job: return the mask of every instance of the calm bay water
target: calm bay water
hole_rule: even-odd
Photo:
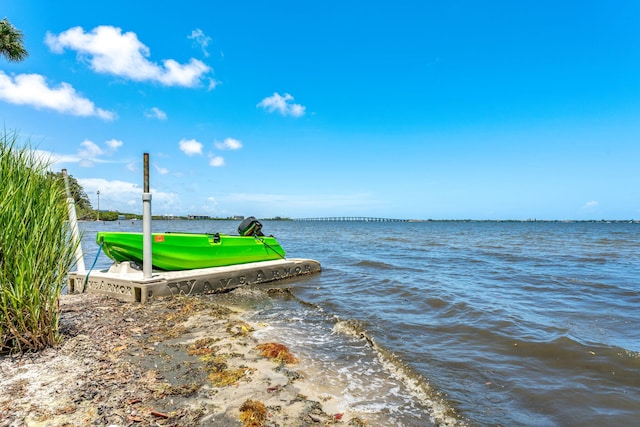
[[[408,223],[263,221],[264,231],[277,237],[289,256],[320,260],[324,271],[318,275],[289,280],[277,286],[289,287],[292,292],[281,297],[256,296],[251,300],[252,320],[266,326],[257,333],[286,344],[302,359],[300,367],[327,398],[325,405],[338,412],[348,411],[370,421],[370,425],[424,426],[432,425],[509,426],[638,426],[640,410],[640,223],[444,222]],[[173,231],[237,233],[238,221],[155,221],[153,232]],[[82,223],[86,268],[90,268],[98,248],[94,241],[97,230],[141,231],[141,222],[122,221],[110,223]],[[111,262],[101,254],[95,268],[106,268]]]

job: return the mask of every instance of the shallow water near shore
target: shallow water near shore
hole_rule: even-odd
[[[291,294],[253,301],[253,320],[270,326],[259,332],[286,344],[302,359],[303,369],[313,378],[337,412],[348,411],[380,425],[415,426],[437,424],[529,426],[635,425],[640,413],[640,223],[467,222],[436,222],[414,223],[263,221],[263,232],[276,236],[291,258],[313,258],[322,264],[322,273],[274,285],[290,288]],[[86,267],[91,267],[98,249],[94,241],[97,230],[142,231],[142,221],[81,222]],[[218,232],[236,234],[239,221],[153,221],[153,231]],[[101,253],[94,268],[107,268],[111,262]]]

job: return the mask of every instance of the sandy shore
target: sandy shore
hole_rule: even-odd
[[[121,426],[279,426],[368,425],[365,421],[346,413],[332,413],[335,403],[315,395],[307,385],[304,372],[296,371],[295,354],[286,362],[288,354],[273,343],[258,342],[253,334],[265,325],[246,323],[241,308],[220,302],[219,296],[177,297],[154,301],[146,304],[128,303],[93,294],[61,296],[61,330],[65,337],[60,346],[35,354],[0,357],[0,426],[77,426],[98,425]],[[275,359],[262,354],[263,350],[274,350]]]

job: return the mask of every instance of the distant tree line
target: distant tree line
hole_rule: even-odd
[[[74,201],[78,220],[91,221],[95,220],[108,221],[115,221],[124,218],[125,220],[142,219],[142,215],[131,213],[122,213],[118,211],[100,211],[98,217],[98,211],[94,209],[85,191],[78,181],[71,175],[67,175],[71,196]],[[64,185],[64,179],[61,172],[49,172],[49,174]],[[271,220],[275,221],[286,220],[291,220],[291,218],[277,216],[272,218],[262,218],[262,220]],[[208,220],[235,220],[235,217],[209,217]],[[160,215],[154,215],[151,219],[158,220],[165,220],[170,218]],[[171,219],[182,220],[186,220],[191,219],[187,216],[172,216]]]
[[[124,215],[126,219],[137,218],[137,215],[133,214],[122,214],[116,211],[100,211],[98,216],[98,211],[93,208],[87,195],[83,188],[76,179],[71,175],[67,175],[70,192],[75,204],[77,218],[80,220],[96,220],[113,221],[119,219],[120,215]],[[64,186],[64,179],[61,172],[48,172]]]

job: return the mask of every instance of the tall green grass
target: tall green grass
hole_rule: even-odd
[[[0,136],[0,353],[37,351],[60,342],[58,300],[66,281],[66,277],[74,262],[74,247],[66,222],[67,218],[66,199],[63,183],[47,172],[49,165],[48,161],[40,159],[28,144],[20,146],[17,133],[9,133],[5,130]]]

